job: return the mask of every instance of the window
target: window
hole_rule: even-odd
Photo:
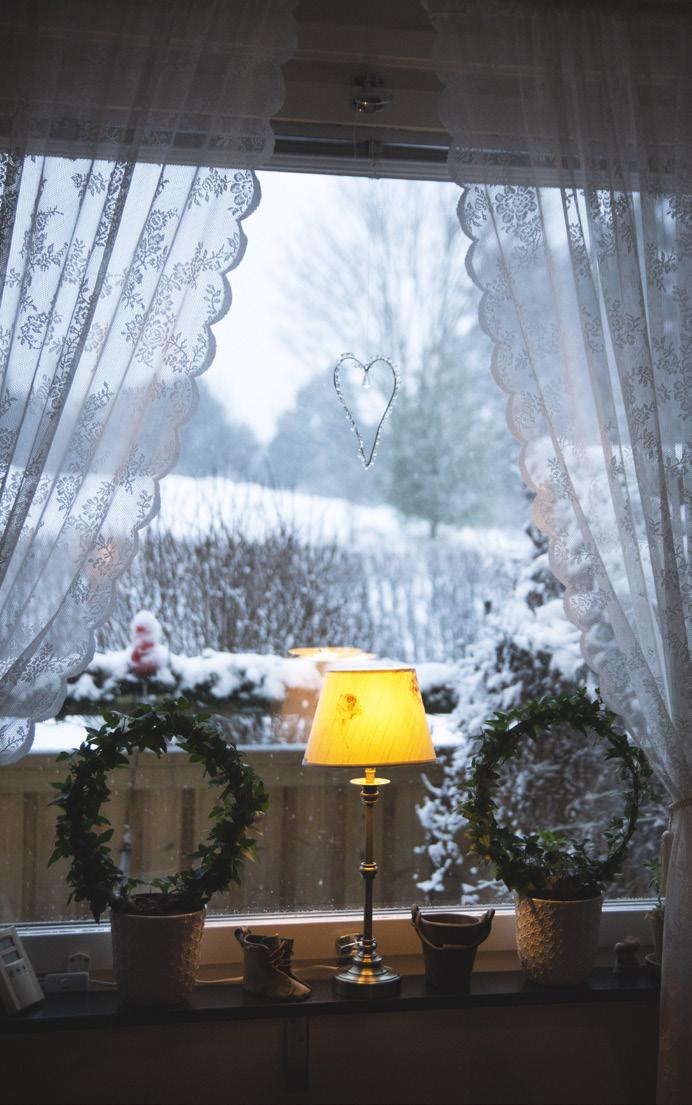
[[[217,359],[200,384],[200,412],[184,431],[180,462],[162,484],[162,516],[149,528],[88,671],[72,683],[62,717],[41,727],[32,755],[0,772],[0,921],[61,921],[86,916],[65,903],[64,871],[46,865],[52,849],[51,783],[64,773],[54,754],[82,739],[82,725],[104,704],[124,708],[140,693],[180,692],[215,709],[265,780],[272,798],[260,841],[260,863],[246,867],[243,884],[212,904],[219,914],[352,909],[362,904],[360,805],[344,777],[302,767],[302,748],[320,680],[314,663],[286,655],[292,647],[347,645],[416,663],[440,760],[431,770],[395,769],[378,812],[376,905],[407,908],[414,899],[439,904],[476,904],[506,899],[496,884],[465,857],[456,807],[472,735],[494,709],[586,679],[575,629],[567,622],[540,536],[530,528],[530,504],[516,473],[516,447],[504,424],[504,398],[487,371],[489,343],[477,324],[478,294],[463,268],[466,248],[455,214],[457,187],[435,181],[385,180],[264,172],[261,210],[247,222],[248,256],[232,279],[235,305],[216,329]],[[203,833],[209,798],[197,767],[174,755],[157,762],[145,757],[118,777],[110,809],[116,854],[142,877],[177,870]],[[503,789],[506,816],[517,824],[523,815],[597,837],[617,804],[616,784],[590,750],[565,737],[545,756],[535,756]],[[347,350],[363,360],[380,353],[400,366],[402,387],[372,469],[365,471],[331,381],[335,362]],[[372,441],[392,377],[382,362],[366,378],[356,367],[344,374],[344,396],[368,443]],[[131,666],[133,616],[146,609],[160,624],[159,671],[140,678]],[[650,805],[617,895],[645,896],[644,860],[655,852],[660,825]],[[158,635],[155,622],[144,620],[139,633]]]

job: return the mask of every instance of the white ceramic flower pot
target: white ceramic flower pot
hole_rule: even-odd
[[[522,967],[531,980],[546,985],[577,985],[584,982],[593,968],[598,948],[601,912],[603,900],[602,896],[585,900],[563,901],[547,900],[516,895],[516,936],[517,948]]]
[[[111,911],[111,925],[114,975],[123,1001],[129,1004],[150,1006],[177,1004],[188,999],[198,973],[205,913],[202,909],[198,912],[153,916]]]

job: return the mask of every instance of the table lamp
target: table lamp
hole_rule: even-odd
[[[333,667],[327,671],[316,709],[303,761],[307,766],[358,767],[364,768],[364,777],[350,779],[351,784],[360,785],[366,820],[365,857],[359,868],[365,883],[364,923],[350,967],[335,976],[335,990],[340,996],[368,998],[398,992],[400,975],[384,966],[372,933],[373,885],[378,869],[373,857],[373,813],[380,786],[389,783],[389,779],[376,777],[376,767],[430,763],[436,759],[415,671],[413,667],[352,662]]]

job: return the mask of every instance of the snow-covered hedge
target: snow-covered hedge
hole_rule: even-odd
[[[547,694],[571,693],[580,685],[595,686],[581,654],[579,632],[564,614],[561,587],[549,569],[544,540],[534,531],[535,556],[521,571],[512,596],[501,608],[490,611],[480,634],[458,666],[457,705],[450,722],[458,727],[457,745],[440,753],[444,774],[440,786],[427,785],[427,798],[417,810],[426,842],[420,847],[419,888],[431,900],[457,893],[464,905],[494,902],[509,896],[492,878],[492,873],[468,856],[459,804],[465,792],[475,737],[493,714]],[[518,828],[548,828],[591,840],[597,849],[605,843],[601,835],[611,816],[619,812],[617,780],[603,761],[602,749],[578,733],[552,733],[550,739],[527,748],[520,763],[505,771],[499,795],[500,822]],[[646,860],[656,853],[662,822],[662,807],[652,800],[642,808],[639,829],[632,844],[619,893],[634,896],[647,894]]]
[[[144,695],[185,696],[196,705],[208,706],[221,713],[250,712],[277,713],[313,704],[321,686],[322,678],[316,665],[307,660],[254,653],[230,653],[205,649],[199,656],[183,656],[170,652],[163,646],[158,658],[162,663],[156,674],[145,676],[137,674],[128,649],[97,653],[85,671],[70,682],[62,715],[86,714],[92,715],[109,708],[122,708]],[[457,667],[451,664],[425,663],[416,667],[426,709],[431,713],[450,713],[457,704]]]
[[[138,555],[122,578],[111,617],[97,632],[97,647],[102,651],[124,648],[130,640],[130,623],[136,612],[147,608],[159,618],[166,641],[177,653],[192,656],[209,647],[222,652],[285,655],[290,648],[323,642],[357,644],[380,655],[396,655],[407,662],[459,660],[476,636],[485,604],[497,605],[511,592],[518,563],[530,555],[530,544],[523,534],[487,528],[441,526],[434,542],[427,537],[425,522],[400,519],[391,508],[365,506],[315,495],[272,491],[265,487],[226,480],[193,480],[171,475],[162,483],[162,514],[141,533]]]

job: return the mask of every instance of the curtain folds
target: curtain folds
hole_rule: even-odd
[[[437,33],[436,65],[444,87],[441,116],[451,135],[450,173],[463,188],[459,209],[461,223],[471,242],[466,265],[482,291],[481,321],[494,343],[492,371],[508,397],[508,422],[520,442],[522,475],[535,494],[534,518],[550,540],[551,565],[566,588],[565,610],[582,632],[582,648],[607,700],[649,756],[669,796],[674,834],[667,889],[658,1100],[681,1103],[692,1100],[692,1024],[686,1011],[692,986],[692,765],[690,646],[692,632],[689,569],[692,329],[692,21],[688,10],[615,5],[612,9],[535,0],[427,0]]]
[[[158,481],[176,461],[179,427],[192,413],[197,398],[194,378],[207,368],[215,354],[211,326],[230,306],[229,272],[241,259],[245,244],[242,222],[260,200],[254,167],[271,153],[270,117],[280,105],[283,88],[280,67],[296,42],[291,0],[105,0],[101,3],[60,1],[4,4],[0,19],[11,59],[0,80],[0,186],[0,763],[17,759],[30,748],[35,720],[54,715],[63,701],[66,679],[91,659],[94,628],[109,615],[115,583],[136,552],[137,533],[158,508]]]

